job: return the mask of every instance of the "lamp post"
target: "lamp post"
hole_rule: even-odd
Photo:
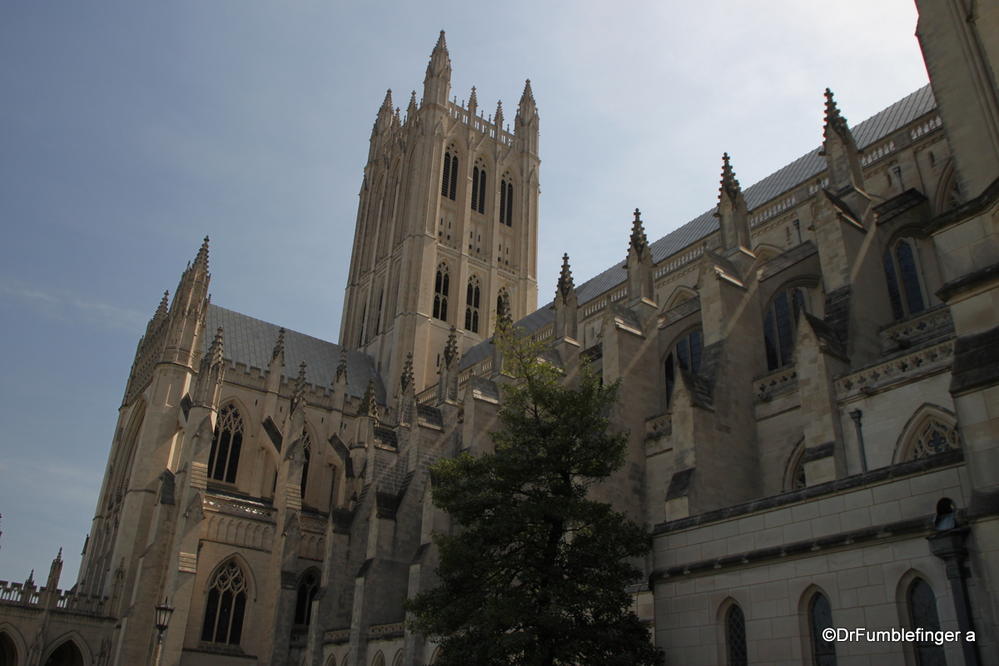
[[[158,632],[155,662],[155,666],[160,666],[161,662],[164,635],[169,625],[170,618],[175,608],[168,605],[168,600],[165,598],[163,603],[155,606],[155,626]]]

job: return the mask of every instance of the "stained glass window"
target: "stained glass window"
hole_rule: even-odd
[[[766,314],[764,321],[764,340],[768,369],[775,370],[790,364],[793,359],[794,342],[798,317],[802,311],[807,311],[804,288],[793,287],[779,292],[774,298]]]
[[[925,311],[927,304],[924,293],[916,248],[916,241],[911,238],[901,238],[894,242],[884,254],[883,261],[890,302],[895,319],[901,319]]]
[[[725,629],[727,660],[728,666],[747,666],[748,656],[746,643],[745,620],[742,609],[734,603],[725,614]]]

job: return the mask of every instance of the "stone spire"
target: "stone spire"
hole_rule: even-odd
[[[640,256],[645,253],[648,247],[648,242],[641,216],[640,210],[636,208],[633,213],[634,217],[629,241],[629,254],[633,252]]]
[[[519,102],[514,131],[522,150],[534,155],[538,153],[539,118],[530,80],[527,79]]]
[[[451,63],[446,44],[444,31],[442,30],[432,53],[428,64],[424,81],[424,87],[423,104],[435,104],[446,106],[450,91]]]
[[[282,326],[279,330],[272,353],[272,360],[283,359],[285,348],[285,335],[286,331]]]
[[[478,107],[477,95],[475,86],[472,86],[470,96],[468,101],[467,108],[469,115],[474,116],[476,115]]]
[[[504,118],[502,105],[502,101],[498,100],[495,114],[493,120],[495,124],[499,129],[503,129],[503,124]]]
[[[450,329],[448,338],[444,350],[444,360],[446,368],[450,368],[455,361],[458,355],[458,350],[456,329],[453,324]]]
[[[153,318],[153,321],[158,322],[166,318],[169,308],[169,291],[165,290]]]
[[[826,159],[828,169],[830,188],[834,193],[838,192],[851,185],[859,189],[863,189],[863,174],[860,162],[860,154],[849,126],[839,110],[831,90],[826,87],[825,94],[825,118],[823,136],[824,140],[821,153]]]
[[[291,411],[293,412],[300,406],[304,404],[305,394],[307,382],[306,381],[306,372],[307,364],[303,360],[299,365],[298,374],[296,378],[291,401]]]
[[[715,216],[719,217],[723,248],[727,251],[750,246],[750,238],[747,205],[740,186],[730,162],[730,158],[727,152],[722,155],[723,162],[720,183],[718,208]]]
[[[413,353],[408,351],[400,379],[400,390],[404,393],[414,385]]]
[[[407,109],[406,120],[407,123],[414,122],[418,108],[416,98],[416,92],[414,89],[411,93],[411,95]]]
[[[557,295],[561,296],[563,300],[574,290],[574,284],[570,266],[568,253],[564,253],[561,269],[557,284]]]
[[[568,254],[564,253],[561,270],[558,280],[554,304],[555,308],[555,338],[559,339],[567,337],[575,339],[577,335],[578,319],[578,305]]]
[[[345,347],[341,346],[339,360],[335,371],[334,384],[339,383],[342,379],[343,383],[347,381],[347,351]]]
[[[375,390],[374,377],[370,378],[360,404],[358,414],[364,416],[377,417],[377,402],[375,396]]]
[[[203,356],[197,378],[193,396],[195,404],[212,408],[217,405],[224,376],[224,333],[223,328],[219,326],[205,356]]]
[[[193,267],[207,274],[209,267],[209,244],[210,240],[208,235],[206,235],[194,261]]]
[[[626,263],[626,268],[628,272],[628,295],[629,301],[634,302],[644,299],[654,300],[653,271],[651,252],[641,218],[640,210],[636,208],[634,213]]]
[[[390,128],[393,122],[394,114],[392,95],[391,89],[388,89],[381,105],[378,111],[372,131],[373,136],[381,133]]]

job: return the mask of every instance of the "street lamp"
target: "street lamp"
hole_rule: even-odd
[[[155,626],[158,632],[156,654],[155,662],[156,666],[160,666],[163,646],[163,642],[164,634],[169,625],[170,618],[175,609],[168,605],[168,600],[165,598],[163,602],[155,607]]]

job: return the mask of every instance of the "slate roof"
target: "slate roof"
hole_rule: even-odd
[[[850,128],[858,147],[862,150],[937,107],[930,85],[926,85],[864,121]],[[826,171],[826,164],[818,147],[742,191],[750,211]],[[651,244],[653,264],[657,263],[716,231],[719,225],[713,207]],[[583,305],[626,280],[627,274],[622,260],[576,288],[579,306]],[[530,334],[555,319],[552,304],[548,303],[515,324]],[[491,355],[492,340],[486,340],[469,349],[461,359],[460,370],[471,366]]]
[[[223,328],[224,358],[231,363],[240,363],[267,371],[273,349],[278,336],[279,326],[210,303],[207,314],[207,331],[211,333],[203,336],[203,352],[207,349],[215,330],[219,327]],[[306,382],[320,388],[331,387],[340,357],[340,345],[286,329],[285,338],[285,362],[283,377],[293,380],[297,378],[299,365],[302,361],[306,362]],[[347,394],[357,398],[363,397],[370,377],[375,379],[376,400],[385,405],[385,389],[370,356],[357,351],[347,351]]]

